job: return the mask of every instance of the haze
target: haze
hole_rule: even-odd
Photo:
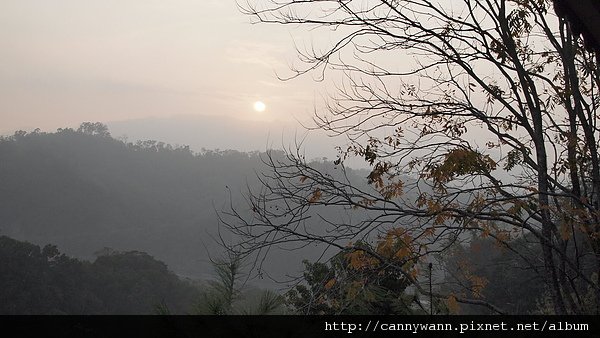
[[[0,133],[10,134],[19,129],[28,131],[36,128],[51,131],[57,128],[76,127],[83,121],[99,121],[117,129],[113,134],[139,138],[162,138],[161,141],[190,144],[208,148],[234,148],[242,150],[263,150],[270,141],[281,144],[282,136],[290,141],[303,130],[296,121],[307,121],[319,99],[319,86],[309,77],[287,82],[278,81],[276,74],[289,75],[289,67],[296,59],[291,30],[251,24],[250,19],[239,12],[234,1],[200,1],[182,0],[168,1],[91,1],[59,0],[55,1],[10,0],[0,3],[0,117],[3,122]],[[199,132],[195,137],[182,137],[177,132],[152,135],[147,133],[148,119],[172,124],[189,125],[186,121],[190,119],[212,130],[227,124],[233,127],[221,131],[219,138],[205,137]],[[257,135],[256,139],[240,138],[239,129],[255,128],[250,134]],[[256,101],[264,102],[266,109],[258,112],[253,106]],[[332,144],[320,144],[314,149],[333,148]],[[334,152],[324,151],[313,156],[332,156]],[[304,38],[311,39],[310,34],[303,34]],[[203,116],[213,116],[203,122]]]

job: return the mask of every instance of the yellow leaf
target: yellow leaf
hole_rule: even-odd
[[[447,300],[447,304],[450,314],[458,314],[460,310],[460,307],[455,296],[454,295],[450,295]]]
[[[370,267],[374,267],[378,265],[378,260],[372,257],[368,257],[363,250],[357,250],[347,254],[346,257],[349,261],[349,265],[353,270],[358,270]]]
[[[488,281],[485,277],[481,277],[473,275],[472,275],[468,277],[468,278],[471,283],[471,287],[472,293],[475,298],[481,298],[483,297],[482,292],[488,283]]]
[[[330,289],[334,286],[336,282],[335,278],[333,278],[329,280],[325,285],[325,289],[329,290]]]
[[[347,254],[347,258],[348,258],[350,262],[350,266],[354,269],[359,269],[363,267],[363,252],[359,250],[357,250]]]
[[[321,190],[318,187],[314,192],[312,196],[308,199],[309,203],[314,203],[318,201],[321,198],[322,194]]]
[[[411,254],[411,250],[407,247],[403,247],[397,251],[395,255],[396,258],[401,259],[408,257]]]
[[[429,227],[424,231],[423,235],[427,237],[431,237],[435,235],[435,228],[433,227]]]
[[[392,252],[394,241],[393,237],[392,236],[388,234],[384,240],[378,243],[377,250],[377,252],[381,255],[386,256],[390,256]]]

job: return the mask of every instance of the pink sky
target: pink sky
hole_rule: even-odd
[[[0,133],[10,133],[17,129],[30,130],[37,127],[47,130],[76,125],[83,121],[111,121],[180,115],[220,115],[253,120],[282,121],[310,115],[319,96],[319,85],[309,77],[283,83],[277,80],[275,72],[285,74],[296,59],[291,29],[250,24],[250,19],[239,12],[233,0],[214,1],[172,0],[114,0],[92,1],[68,0],[39,1],[31,0],[2,0],[0,4],[0,116],[1,122]],[[259,100],[265,102],[267,109],[262,113],[253,111],[253,103]],[[310,40],[310,33],[300,35]]]

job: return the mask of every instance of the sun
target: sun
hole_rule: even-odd
[[[258,112],[264,112],[266,110],[266,106],[264,102],[260,101],[255,101],[253,105],[254,110]]]

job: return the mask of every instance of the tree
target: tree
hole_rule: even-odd
[[[283,303],[281,296],[269,290],[260,291],[256,299],[252,299],[252,293],[245,289],[245,283],[246,277],[243,271],[243,260],[241,256],[234,252],[228,252],[227,257],[212,262],[218,279],[209,282],[208,288],[203,292],[200,300],[197,304],[193,313],[200,315],[230,315],[241,314],[266,315],[276,313],[280,311]],[[250,307],[243,303],[251,303]]]
[[[86,314],[138,314],[151,313],[153,306],[163,310],[171,308],[175,314],[186,312],[192,304],[192,300],[198,296],[198,290],[187,282],[179,279],[175,274],[168,270],[165,264],[142,252],[123,252],[111,251],[99,256],[93,263],[68,257],[60,252],[56,246],[48,244],[42,248],[31,243],[18,241],[5,236],[0,236],[0,314]]]
[[[378,261],[368,255],[364,251],[351,249],[342,251],[333,257],[328,264],[319,262],[311,263],[305,260],[304,283],[297,285],[287,293],[287,301],[298,313],[307,314],[341,314],[354,315],[377,314],[381,315],[426,313],[424,308],[417,298],[405,290],[411,283],[396,270],[388,265],[380,265]],[[376,250],[383,254],[395,252],[391,246],[403,246],[398,240],[394,243],[382,241],[377,249],[371,248],[365,243],[358,243],[357,246],[370,250]],[[398,257],[389,257],[390,260],[404,266],[404,270],[415,274],[414,266],[409,262],[398,261]]]
[[[110,137],[110,133],[107,126],[104,124],[100,122],[82,122],[77,130],[77,132],[78,132],[89,135],[95,135],[103,137]]]
[[[569,23],[553,14],[551,0],[464,0],[442,1],[418,0],[342,0],[280,1],[239,4],[243,11],[262,23],[303,25],[327,35],[325,42],[298,51],[304,68],[294,68],[291,78],[318,71],[324,77],[336,74],[343,76],[323,111],[316,111],[314,127],[347,139],[339,148],[338,176],[324,173],[305,161],[300,151],[289,151],[286,161],[265,158],[273,172],[263,177],[264,189],[249,194],[251,219],[233,210],[228,214],[235,217],[227,222],[233,232],[247,237],[240,246],[249,253],[273,246],[320,243],[343,250],[349,240],[366,239],[377,240],[377,235],[399,230],[408,249],[402,253],[416,264],[431,260],[434,254],[445,252],[455,243],[467,240],[471,233],[497,241],[498,245],[519,255],[521,250],[510,240],[527,236],[540,248],[541,255],[532,261],[522,258],[541,277],[549,293],[553,311],[558,314],[584,312],[587,290],[592,290],[599,305],[600,289],[594,277],[600,268],[600,172],[598,115],[600,72],[594,53],[587,51]],[[497,312],[505,312],[485,299],[428,290],[421,280],[397,267],[420,293],[448,299],[449,305],[458,302],[483,305]],[[316,217],[324,207],[334,206],[366,212],[370,216],[358,221],[322,217],[320,231],[304,226],[308,217]],[[350,157],[363,157],[370,167],[369,187],[357,187],[344,178],[344,161]],[[383,264],[390,261],[372,249],[364,252]]]
[[[519,248],[518,254],[497,245],[496,241],[490,238],[483,238],[479,236],[472,239],[467,246],[457,245],[444,255],[447,274],[444,279],[443,288],[451,292],[467,294],[484,299],[500,307],[509,313],[536,313],[539,309],[539,305],[546,297],[542,276],[526,262],[534,260],[541,255],[540,246],[526,236],[516,239],[510,243],[512,248]],[[460,314],[482,314],[481,308],[461,305]]]

